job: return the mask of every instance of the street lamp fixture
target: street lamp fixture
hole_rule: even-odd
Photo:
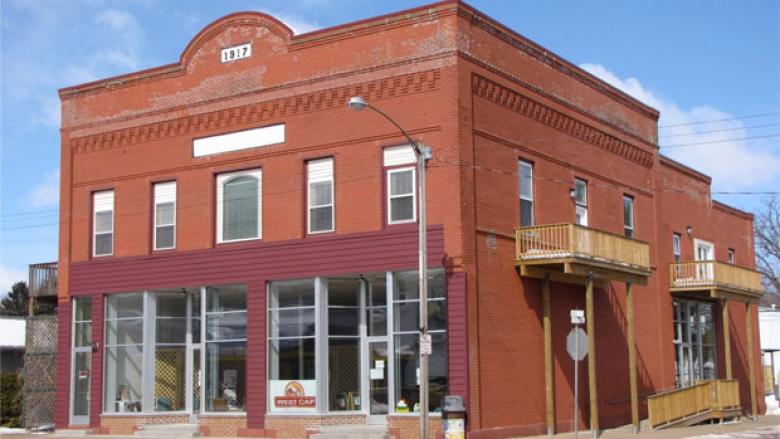
[[[419,294],[420,298],[419,309],[420,320],[419,325],[419,345],[420,349],[419,356],[419,413],[420,417],[419,432],[420,439],[428,439],[429,387],[429,375],[428,358],[432,352],[431,336],[428,332],[428,319],[427,300],[428,296],[427,255],[426,200],[426,160],[431,157],[431,149],[423,144],[414,141],[407,131],[402,128],[394,119],[359,96],[352,96],[347,104],[349,108],[356,111],[361,111],[368,108],[374,111],[393,124],[404,136],[414,150],[417,162],[418,181],[419,241],[419,265],[418,269],[419,281]]]

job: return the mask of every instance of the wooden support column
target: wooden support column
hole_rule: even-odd
[[[35,303],[35,297],[31,296],[29,296],[28,301],[28,317],[32,317],[34,315]]]
[[[749,388],[751,403],[751,415],[755,421],[758,415],[755,384],[756,382],[754,356],[753,333],[753,319],[751,310],[752,308],[749,300],[746,304],[746,330],[748,358],[749,380]]]
[[[729,303],[725,298],[721,302],[723,336],[724,350],[724,355],[726,374],[726,379],[733,379],[732,370],[731,348],[730,339],[730,330]]]
[[[634,433],[639,433],[640,426],[639,415],[638,392],[636,354],[635,331],[634,311],[633,284],[629,282],[626,283],[627,293],[626,302],[627,300],[627,320],[628,342],[629,366],[630,389],[631,411],[631,415]]]
[[[553,369],[552,341],[551,324],[550,295],[550,279],[548,273],[543,281],[542,296],[543,294],[543,319],[544,341],[545,369],[545,384],[547,433],[551,436],[555,434],[555,409],[554,392]]]
[[[589,272],[587,276],[586,293],[586,324],[588,339],[588,358],[589,392],[590,428],[593,438],[598,437],[599,431],[598,408],[596,364],[595,333],[594,302],[593,293],[593,283],[592,276]]]

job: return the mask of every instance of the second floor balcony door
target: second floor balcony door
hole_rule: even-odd
[[[696,239],[694,241],[697,261],[710,261],[714,260],[714,245],[709,242]],[[710,264],[699,264],[697,275],[698,279],[704,281],[709,281],[713,279],[714,271],[713,273],[714,267]]]

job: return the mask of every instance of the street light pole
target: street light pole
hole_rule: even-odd
[[[379,114],[394,125],[405,137],[414,150],[417,162],[418,192],[419,259],[418,263],[419,289],[419,404],[420,421],[419,426],[419,439],[428,439],[429,385],[429,363],[428,358],[431,353],[426,347],[432,347],[430,336],[428,332],[428,309],[427,305],[428,291],[427,260],[426,196],[426,160],[430,158],[431,152],[430,148],[414,141],[411,137],[395,120],[379,109],[370,105],[362,97],[356,96],[351,98],[348,104],[349,108],[358,111],[368,108]]]

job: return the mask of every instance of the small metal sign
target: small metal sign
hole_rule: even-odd
[[[585,323],[585,314],[583,310],[576,310],[576,309],[570,311],[571,323],[575,325],[580,325]]]
[[[588,353],[588,337],[584,330],[579,327],[574,327],[569,333],[567,337],[567,351],[574,361],[582,361]]]
[[[421,355],[432,355],[432,341],[431,334],[420,334],[420,351]]]

